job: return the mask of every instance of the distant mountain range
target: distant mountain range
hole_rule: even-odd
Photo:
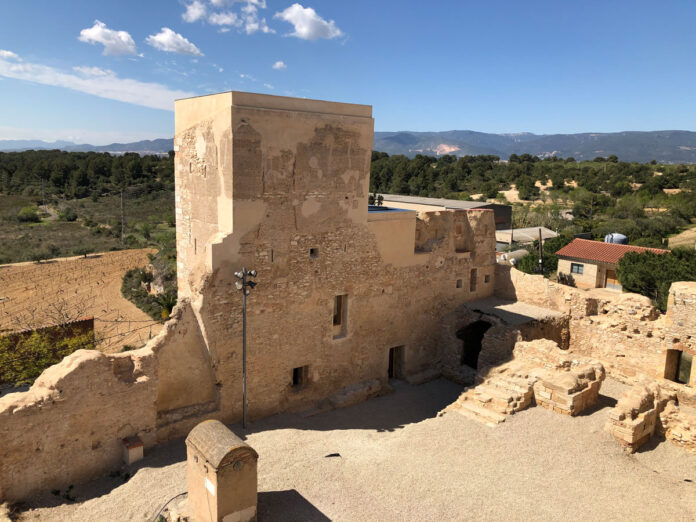
[[[166,154],[173,149],[173,139],[156,139],[154,140],[146,140],[129,143],[115,143],[107,145],[98,146],[87,144],[76,144],[72,142],[64,141],[49,142],[38,140],[0,140],[0,151],[43,150],[57,149],[74,152],[108,152],[114,154],[122,154],[128,152],[135,152],[143,155],[148,154]]]
[[[509,134],[493,134],[470,131],[414,132],[375,132],[374,150],[395,154],[411,156],[418,154],[438,155],[451,154],[458,156],[488,154],[495,155],[505,159],[511,154],[527,153],[541,157],[556,156],[565,158],[573,157],[577,160],[590,160],[599,156],[606,157],[613,154],[623,161],[648,162],[654,160],[665,163],[696,163],[696,132],[686,131],[663,131],[537,135],[529,133]]]
[[[686,131],[664,131],[538,135],[529,133],[507,134],[494,134],[469,131],[416,132],[401,131],[397,132],[375,132],[374,150],[391,154],[403,154],[411,157],[417,154],[437,155],[452,154],[457,156],[486,154],[499,156],[505,160],[511,154],[527,153],[543,157],[556,156],[565,158],[573,157],[577,160],[590,160],[598,156],[606,157],[613,154],[623,161],[649,162],[653,159],[663,163],[696,163],[696,132]],[[165,154],[173,149],[172,139],[156,139],[127,143],[117,143],[101,146],[60,141],[48,142],[37,140],[0,140],[0,151],[39,149],[60,149],[68,151],[89,151],[115,153],[136,152],[142,154]]]

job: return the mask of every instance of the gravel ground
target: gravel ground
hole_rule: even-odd
[[[338,520],[422,521],[427,520],[696,520],[696,458],[668,442],[652,443],[635,455],[627,455],[603,429],[610,408],[625,388],[613,380],[605,381],[599,403],[591,412],[572,419],[537,407],[518,413],[496,428],[485,427],[453,411],[437,418],[437,412],[457,398],[462,388],[447,381],[439,380],[415,388],[398,382],[395,393],[349,408],[304,418],[300,415],[282,415],[254,422],[247,440],[259,452],[259,520],[305,521]],[[181,439],[152,450],[126,483],[121,477],[105,478],[69,492],[78,499],[72,504],[48,492],[38,496],[25,506],[19,519],[55,521],[86,520],[151,520],[162,504],[176,494],[185,491],[185,448]]]

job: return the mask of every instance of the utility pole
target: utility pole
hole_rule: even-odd
[[[251,277],[257,277],[257,270],[248,270],[244,266],[241,271],[233,273],[240,280],[235,283],[236,288],[242,292],[243,298],[243,350],[242,354],[243,376],[243,396],[242,421],[243,429],[246,429],[247,411],[247,361],[246,336],[247,296],[257,283],[246,278]]]
[[[121,241],[123,247],[125,244],[125,223],[124,200],[124,191],[122,187],[120,191],[120,195],[121,201],[120,199],[121,221]]]
[[[539,229],[539,273],[543,275],[543,255],[542,236],[542,231],[540,226]]]

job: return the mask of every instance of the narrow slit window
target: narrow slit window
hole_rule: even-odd
[[[339,295],[335,297],[334,302],[333,325],[336,326],[340,326],[344,325],[346,299],[347,295]]]
[[[490,275],[486,274],[484,277],[484,283],[490,283]]]
[[[470,277],[470,292],[475,292],[477,288],[477,269],[476,268],[472,269],[471,268]]]
[[[462,279],[457,279],[456,282],[456,288],[462,288],[462,283],[463,283]]]

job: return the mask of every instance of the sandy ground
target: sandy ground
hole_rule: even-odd
[[[252,423],[246,439],[259,453],[259,520],[305,521],[346,520],[414,521],[433,520],[696,520],[696,457],[667,442],[653,442],[635,455],[626,455],[617,442],[603,430],[610,408],[626,387],[614,381],[605,381],[597,408],[573,419],[536,407],[514,415],[496,428],[485,427],[453,411],[437,418],[437,412],[457,398],[463,388],[442,379],[417,387],[395,383],[396,392],[349,408],[305,418],[298,414],[280,415]],[[49,492],[35,497],[20,516],[20,520],[65,521],[118,520],[150,520],[169,498],[186,490],[184,441],[179,440],[151,449],[126,483],[119,477],[101,479],[71,492],[78,500],[72,504]],[[239,426],[231,426],[239,434],[243,433]]]
[[[104,339],[97,347],[103,352],[118,352],[127,344],[139,347],[160,331],[162,327],[120,294],[122,278],[127,270],[145,265],[149,262],[146,254],[156,252],[151,249],[140,249],[91,254],[86,258],[81,257],[61,258],[40,263],[30,262],[0,265],[0,330],[21,330],[56,324],[90,316],[95,317],[95,330],[98,339]]]

